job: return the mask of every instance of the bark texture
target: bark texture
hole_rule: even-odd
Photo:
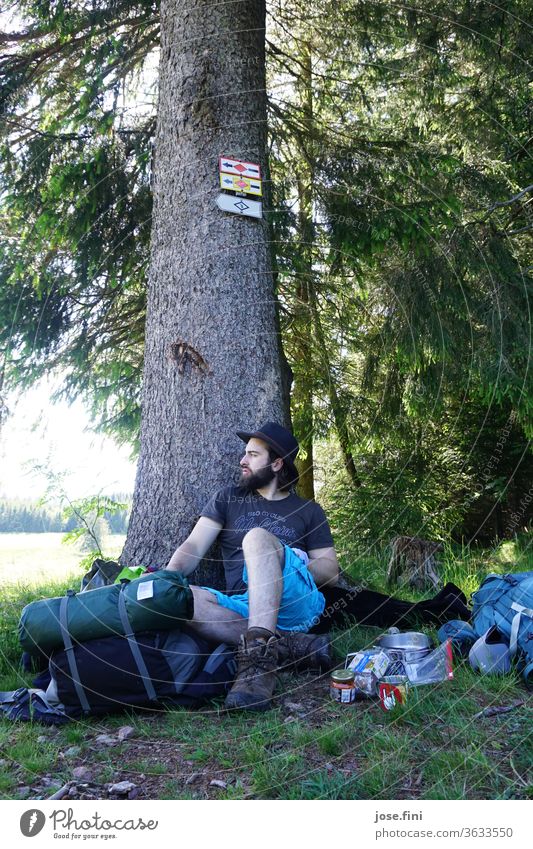
[[[311,316],[309,304],[310,291],[313,287],[315,273],[313,263],[315,232],[313,217],[313,192],[316,155],[313,103],[313,86],[311,50],[308,43],[301,41],[299,45],[299,75],[296,86],[305,134],[303,144],[300,136],[295,137],[298,154],[295,166],[298,192],[298,226],[300,245],[300,257],[294,320],[295,339],[293,343],[294,375],[292,398],[293,424],[300,446],[299,458],[297,465],[300,474],[298,492],[303,498],[314,499],[314,415],[313,400],[315,379],[313,365],[313,341],[311,331]]]
[[[397,584],[403,587],[407,586],[422,591],[438,587],[441,582],[438,572],[438,565],[435,555],[443,550],[443,544],[414,537],[405,537],[401,536],[393,539],[391,543],[391,554],[387,574],[387,585],[390,587]]]
[[[268,418],[288,423],[288,404],[274,290],[267,222],[221,212],[215,204],[219,193],[218,158],[220,154],[261,164],[263,176],[266,168],[265,0],[223,3],[201,0],[163,0],[161,7],[161,48],[159,105],[154,168],[154,201],[142,402],[141,444],[131,519],[122,563],[164,566],[178,544],[185,538],[212,491],[235,480],[243,445],[235,434],[236,429],[254,428]]]

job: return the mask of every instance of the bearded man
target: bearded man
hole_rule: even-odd
[[[246,443],[245,453],[240,462],[241,474],[238,485],[225,487],[211,497],[188,538],[176,550],[166,568],[190,575],[219,535],[226,581],[226,593],[206,587],[191,586],[194,598],[194,615],[189,625],[207,639],[238,645],[236,679],[226,699],[226,707],[263,711],[270,707],[279,665],[294,662],[313,668],[327,668],[331,662],[329,637],[306,634],[324,610],[325,600],[319,588],[325,585],[332,586],[338,582],[339,568],[330,529],[324,511],[316,502],[301,498],[293,491],[299,477],[294,463],[299,446],[293,435],[278,423],[267,422],[253,433],[240,431],[236,434]]]

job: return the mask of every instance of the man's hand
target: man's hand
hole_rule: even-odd
[[[338,583],[339,575],[339,567],[336,554],[334,547],[328,547],[308,551],[309,561],[307,568],[311,573],[318,587],[326,585],[333,586]]]
[[[217,537],[222,528],[222,524],[206,517],[200,517],[189,536],[177,549],[172,556],[166,568],[168,571],[178,571],[186,576],[192,573],[213,543]]]

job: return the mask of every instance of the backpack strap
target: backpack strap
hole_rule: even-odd
[[[533,689],[533,660],[522,670],[522,674],[524,678],[526,685],[529,690]]]
[[[157,701],[157,696],[151,679],[137,641],[134,635],[128,615],[125,601],[124,592],[125,588],[129,582],[127,580],[122,582],[121,588],[118,598],[118,610],[125,635],[148,697],[150,701]]]
[[[86,696],[85,691],[81,683],[76,660],[74,652],[74,648],[68,628],[68,602],[76,593],[72,590],[68,590],[66,595],[61,599],[59,613],[59,622],[69,668],[71,677],[80,703],[85,713],[90,713],[90,705]]]
[[[510,573],[505,573],[507,574],[502,575],[501,578],[512,586],[518,586],[519,582],[519,581],[514,574]]]
[[[523,615],[533,618],[533,609],[525,607],[514,601],[511,605],[512,609],[517,611],[516,615],[514,616],[511,624],[510,641],[509,648],[511,657],[515,657],[517,650],[517,643],[521,617]]]

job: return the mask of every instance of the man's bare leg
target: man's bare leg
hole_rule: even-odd
[[[264,529],[256,528],[248,532],[243,539],[242,547],[248,574],[249,602],[248,628],[237,653],[237,675],[232,687],[225,700],[225,706],[229,709],[264,710],[269,709],[275,687],[278,662],[278,647],[275,632],[283,586],[282,573],[283,547],[275,537]]]
[[[241,635],[247,632],[248,620],[242,617],[238,613],[223,606],[218,603],[215,595],[208,590],[195,586],[190,586],[194,599],[194,619],[187,623],[196,632],[207,639],[216,642],[225,642],[229,644],[238,644]]]
[[[190,587],[194,597],[194,617],[188,624],[199,634],[210,640],[238,644],[241,635],[246,633],[252,627],[274,635],[283,586],[282,575],[283,547],[277,538],[264,529],[256,528],[248,532],[243,539],[243,551],[248,573],[249,593],[249,620],[245,619],[237,613],[219,604],[215,595],[208,590],[195,586]]]
[[[249,598],[249,610],[248,629],[260,629],[275,634],[283,587],[282,570],[284,559],[284,547],[275,536],[262,528],[253,528],[245,536],[242,543],[244,558],[248,574]]]

